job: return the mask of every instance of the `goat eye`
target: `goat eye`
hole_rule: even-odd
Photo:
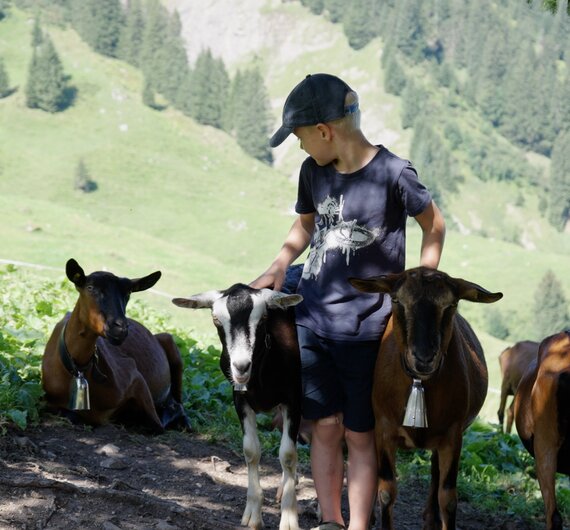
[[[393,304],[398,304],[399,302],[399,300],[395,297],[391,297],[391,300]]]

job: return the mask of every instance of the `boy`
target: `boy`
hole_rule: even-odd
[[[275,148],[292,132],[299,138],[301,147],[310,155],[301,166],[296,211],[299,215],[272,265],[250,285],[256,288],[271,287],[277,290],[282,286],[287,268],[311,244],[297,292],[305,299],[296,309],[296,321],[301,352],[304,418],[312,421],[311,468],[322,517],[318,530],[345,529],[341,508],[343,477],[343,441],[347,448],[347,478],[350,515],[349,530],[367,530],[373,507],[377,482],[377,469],[374,442],[374,420],[371,402],[372,375],[380,340],[391,309],[389,296],[357,292],[346,279],[352,276],[365,277],[402,271],[405,265],[405,225],[407,216],[413,216],[423,230],[420,265],[437,268],[444,243],[445,227],[442,215],[410,163],[399,158],[382,146],[370,143],[360,129],[360,115],[357,95],[343,80],[328,74],[308,75],[293,89],[284,104],[282,125],[269,141]]]

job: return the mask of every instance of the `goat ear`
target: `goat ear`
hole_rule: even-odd
[[[298,304],[303,301],[303,296],[296,294],[288,294],[270,290],[264,290],[264,295],[267,304],[269,308],[278,309],[285,309],[289,307],[294,306]]]
[[[352,286],[361,291],[367,293],[388,293],[392,292],[395,282],[397,278],[396,275],[387,275],[385,276],[379,276],[366,279],[352,278],[354,277],[348,278],[348,280]]]
[[[159,270],[144,277],[131,280],[131,292],[137,292],[146,290],[154,286],[161,277],[161,273]]]
[[[180,307],[192,309],[212,308],[214,302],[222,296],[221,292],[216,290],[212,290],[200,294],[194,295],[188,298],[176,298],[172,299],[172,303]]]
[[[85,275],[84,271],[75,259],[72,258],[67,261],[66,266],[66,272],[67,278],[79,288],[83,287],[85,284]]]
[[[462,279],[452,278],[453,285],[459,299],[461,299],[473,302],[484,303],[492,303],[500,300],[504,295],[500,292],[493,293],[474,283]]]

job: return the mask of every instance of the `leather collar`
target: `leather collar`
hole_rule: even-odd
[[[66,345],[64,336],[67,325],[67,321],[63,327],[58,342],[58,349],[61,361],[66,369],[72,376],[77,377],[81,374],[87,372],[92,366],[93,370],[92,375],[97,382],[103,382],[107,380],[107,376],[100,371],[99,366],[99,354],[97,346],[95,345],[94,353],[86,365],[78,366],[71,356]]]

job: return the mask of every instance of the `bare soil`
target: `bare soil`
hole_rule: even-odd
[[[0,438],[0,529],[60,529],[149,530],[204,529],[219,530],[239,528],[246,495],[247,471],[242,456],[223,446],[214,444],[194,433],[169,432],[162,435],[149,435],[133,432],[115,424],[93,429],[70,424],[56,417],[46,416],[39,426],[30,428],[23,432],[13,429]],[[508,506],[503,513],[481,514],[466,500],[462,499],[459,504],[458,525],[462,530],[533,530],[539,526],[508,514]],[[396,529],[413,530],[421,528],[421,515],[426,493],[425,481],[411,480],[401,484],[395,514]],[[275,496],[280,478],[279,462],[273,456],[263,455],[261,469],[262,485],[265,493],[264,520],[266,528],[279,528],[279,508]],[[301,528],[309,529],[317,524],[315,495],[309,467],[305,465],[299,468],[298,496]]]

